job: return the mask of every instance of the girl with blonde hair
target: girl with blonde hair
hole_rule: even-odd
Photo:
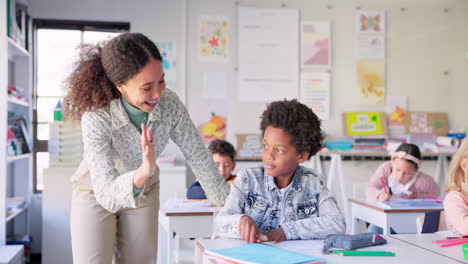
[[[448,229],[454,229],[463,235],[468,235],[468,158],[468,137],[463,140],[461,145],[453,157],[450,165],[446,183],[448,193],[444,200],[444,206],[447,225]]]

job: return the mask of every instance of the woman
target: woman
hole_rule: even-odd
[[[71,227],[72,247],[74,263],[111,263],[113,258],[116,263],[155,263],[157,254],[157,218],[159,206],[159,170],[156,164],[156,158],[163,150],[169,139],[173,140],[180,148],[206,191],[208,197],[213,204],[222,206],[230,188],[220,175],[208,151],[204,146],[197,131],[184,106],[174,92],[166,89],[161,55],[152,41],[141,33],[125,33],[110,40],[103,45],[86,45],[82,47],[80,58],[68,81],[67,111],[70,116],[81,119],[85,158],[78,170],[72,178],[73,186],[71,217]]]

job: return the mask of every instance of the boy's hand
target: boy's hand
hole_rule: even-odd
[[[248,243],[252,243],[260,241],[259,240],[260,232],[255,222],[251,217],[245,215],[240,218],[239,223],[239,230],[241,238],[242,239]]]
[[[403,194],[402,197],[408,199],[412,199],[416,198],[416,193],[414,192],[410,194]]]
[[[276,243],[287,240],[286,236],[282,227],[279,227],[278,229],[262,234],[267,237],[265,241],[262,237],[262,241],[259,242],[272,241]]]
[[[385,202],[383,201],[388,201],[391,197],[391,195],[384,191],[383,191],[379,193],[378,198],[377,196],[378,201]]]

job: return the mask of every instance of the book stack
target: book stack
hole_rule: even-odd
[[[79,121],[56,121],[50,124],[50,135],[48,148],[49,152],[49,168],[66,167],[77,167],[80,163],[83,157],[83,146],[81,134],[81,129]]]
[[[386,151],[386,146],[385,148],[386,140],[385,138],[384,138],[362,137],[358,138],[355,138],[353,144],[353,150],[364,151]]]
[[[21,116],[17,117],[13,117],[9,118],[7,130],[8,134],[8,143],[7,152],[8,156],[12,156],[24,154],[31,153],[32,147],[31,137],[27,127],[27,124],[25,118]]]
[[[28,13],[28,7],[25,5],[17,3],[13,0],[7,0],[7,35],[19,45],[29,51],[29,42],[30,40],[28,34],[31,18]]]

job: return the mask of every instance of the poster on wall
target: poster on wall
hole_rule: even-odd
[[[407,109],[407,96],[386,96],[386,103],[385,105],[387,117],[388,131],[389,136],[400,136],[405,134],[405,116]]]
[[[301,23],[301,64],[301,68],[329,68],[331,64],[331,37],[330,22],[317,22],[305,21]]]
[[[367,61],[363,60],[357,62],[357,76],[358,96],[358,100],[359,104],[364,105],[384,105],[385,93],[385,64],[383,60],[369,60]]]
[[[229,21],[228,17],[222,16],[200,16],[198,20],[199,31],[198,44],[198,57],[200,61],[209,62],[228,62],[229,28]]]
[[[266,9],[260,8],[239,8],[238,13],[238,62],[239,68],[237,76],[237,89],[240,102],[269,102],[286,98],[290,99],[298,97],[299,61],[299,13],[297,9],[275,8]]]
[[[227,100],[218,99],[212,98],[203,98],[199,100],[199,107],[197,107],[197,112],[195,112],[195,118],[194,118],[197,128],[197,129],[202,137],[204,143],[207,144],[216,139],[226,139],[227,127],[227,117],[228,115]]]
[[[302,72],[300,81],[301,85],[300,94],[300,101],[310,107],[317,116],[322,120],[330,120],[330,73],[326,72]]]
[[[343,134],[349,136],[359,136],[382,135],[386,135],[386,126],[385,113],[375,112],[345,112],[342,114],[343,126]]]
[[[203,84],[204,82],[203,91],[203,97],[206,98],[225,100],[226,100],[227,96],[227,73],[225,72],[204,72],[203,77]]]
[[[383,34],[375,35],[359,34],[357,37],[357,46],[356,44],[357,49],[356,53],[358,59],[385,59],[385,37]]]
[[[385,26],[385,11],[381,10],[379,11],[363,10],[359,10],[356,15],[356,20],[357,32],[361,34],[384,34],[386,29]]]
[[[180,96],[176,80],[177,80],[176,75],[177,72],[176,67],[176,45],[175,41],[154,41],[159,50],[163,59],[162,66],[163,64],[164,75],[166,87],[176,92]]]

